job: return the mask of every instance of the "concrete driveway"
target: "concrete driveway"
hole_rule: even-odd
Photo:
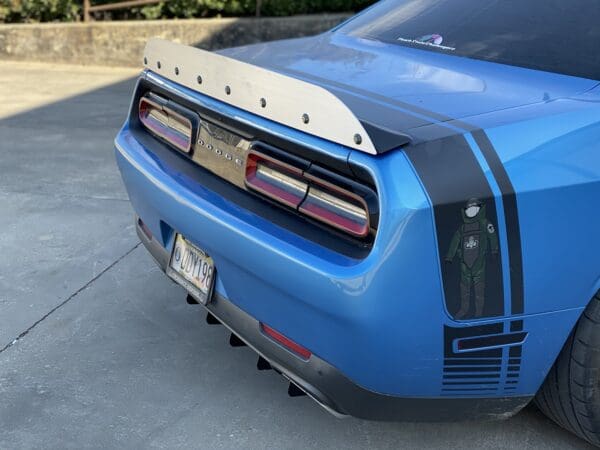
[[[562,449],[589,448],[584,442],[559,428],[531,407],[508,421],[493,423],[431,424],[374,423],[352,419],[337,420],[306,398],[287,398],[287,384],[273,372],[256,372],[256,358],[249,349],[228,347],[228,335],[224,327],[206,325],[201,307],[186,305],[184,292],[162,276],[136,238],[132,222],[132,212],[114,162],[112,140],[124,118],[133,86],[135,71],[17,63],[0,63],[0,278],[0,449],[38,448],[301,448],[416,448],[463,449],[469,448]]]

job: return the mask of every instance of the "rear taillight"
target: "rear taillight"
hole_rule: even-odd
[[[360,173],[361,183],[356,181],[352,171],[344,171],[349,177],[327,170],[296,152],[287,152],[259,140],[251,141],[252,137],[243,137],[204,118],[200,118],[199,114],[173,100],[151,92],[146,92],[139,99],[137,125],[181,152],[185,152],[195,163],[241,188],[248,191],[253,191],[294,210],[300,215],[340,231],[369,245],[377,229],[379,217],[377,193],[371,187],[370,177]]]
[[[303,172],[299,169],[279,161],[266,155],[251,152],[248,156],[246,170],[246,185],[251,188],[273,199],[293,208],[297,208],[304,198],[308,189],[308,183],[302,179]]]
[[[364,237],[368,235],[370,230],[370,222],[369,209],[365,200],[360,196],[350,191],[301,169],[277,160],[272,157],[252,150],[247,158],[246,177],[246,186],[261,193],[278,202],[293,208],[306,215],[321,222],[357,237]]]
[[[141,98],[139,104],[139,118],[142,125],[154,134],[158,136],[176,148],[184,152],[189,153],[192,147],[194,128],[194,113],[185,111],[179,112],[168,106],[168,101],[154,95],[153,98],[145,97]]]
[[[310,178],[313,183],[309,189],[308,194],[300,206],[299,211],[329,225],[359,237],[365,237],[369,232],[369,219],[368,208],[365,201],[358,196],[311,176]]]

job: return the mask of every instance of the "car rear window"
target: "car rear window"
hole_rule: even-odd
[[[341,28],[341,32],[355,36],[433,51],[527,68],[559,73],[596,80],[600,80],[600,0],[384,0],[349,22]]]

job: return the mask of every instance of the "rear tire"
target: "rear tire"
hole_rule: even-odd
[[[541,411],[560,426],[578,435],[596,446],[600,446],[600,293],[596,295],[587,307],[563,348],[560,354],[535,398],[535,402]]]

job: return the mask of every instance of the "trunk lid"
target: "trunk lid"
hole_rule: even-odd
[[[431,133],[431,125],[458,120],[464,121],[480,115],[530,105],[547,103],[593,89],[597,81],[476,60],[347,36],[336,31],[314,37],[288,40],[223,50],[222,54],[324,87],[342,100],[363,123],[373,126],[375,130],[368,129],[369,133],[385,130],[407,135],[415,142],[427,140],[438,133]]]

